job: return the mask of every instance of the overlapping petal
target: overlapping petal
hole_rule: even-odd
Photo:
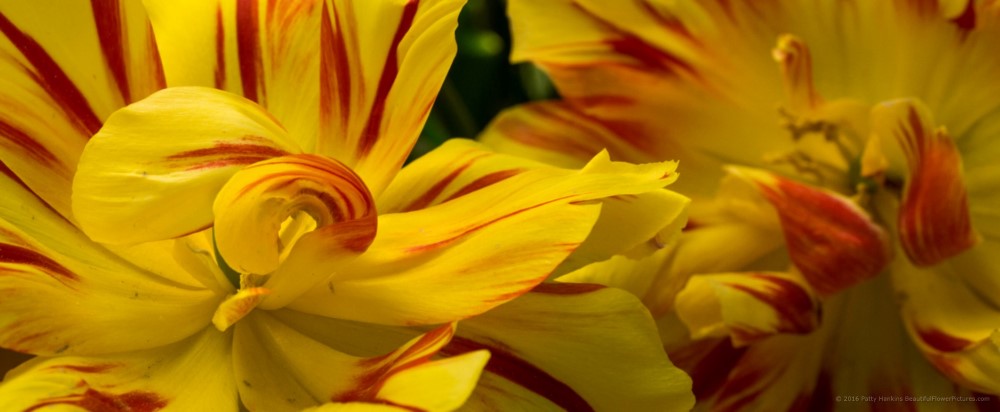
[[[976,390],[992,393],[1000,392],[1000,381],[996,379],[1000,357],[996,319],[1000,314],[1000,285],[993,275],[999,266],[995,258],[996,240],[986,242],[957,258],[931,268],[920,268],[907,261],[898,260],[893,263],[893,282],[901,297],[901,309],[908,330],[923,353],[940,371],[951,379]]]
[[[160,62],[144,10],[138,1],[94,1],[69,4],[6,2],[0,6],[0,160],[20,176],[30,188],[63,216],[70,217],[69,189],[76,163],[87,139],[100,128],[102,121],[117,108],[142,98],[164,85]]]
[[[334,157],[344,162],[358,173],[377,197],[400,168],[422,129],[456,51],[454,36],[458,14],[465,0],[408,0],[374,1],[325,0],[322,18],[320,43],[320,133],[316,152]]]
[[[448,343],[454,333],[454,325],[446,325],[413,339],[398,349],[382,356],[363,358],[342,353],[324,344],[322,337],[312,337],[261,311],[237,326],[234,338],[234,352],[237,378],[243,403],[252,410],[296,410],[326,402],[361,402],[382,403],[404,407],[434,410],[433,406],[460,406],[473,387],[489,355],[483,351],[449,362],[429,362],[430,357]],[[442,395],[438,399],[426,395]],[[426,391],[422,395],[413,390]],[[423,379],[433,377],[449,379]]]
[[[254,164],[236,173],[226,184],[216,198],[214,208],[216,217],[214,229],[219,252],[228,264],[241,273],[270,274],[262,286],[271,290],[262,308],[271,309],[283,306],[345,264],[345,259],[350,259],[365,251],[375,237],[377,221],[374,201],[361,179],[343,164],[327,158],[313,155],[297,155],[280,157]]]
[[[901,166],[899,160],[905,160],[907,173],[900,208],[898,228],[900,240],[904,250],[911,261],[921,265],[933,265],[973,247],[979,240],[971,222],[967,191],[962,172],[963,167],[961,156],[953,140],[942,127],[936,130],[928,108],[922,102],[911,100],[900,100],[881,104],[872,111],[873,133],[882,145],[892,145],[896,153],[901,152],[905,159],[897,159],[897,167]]]
[[[230,350],[228,337],[213,330],[208,330],[175,344],[144,351],[119,353],[103,356],[65,356],[50,358],[36,358],[9,373],[0,389],[0,409],[21,411],[49,409],[108,411],[211,410],[234,410],[238,402],[236,386],[232,378],[233,366],[227,357]]]
[[[652,321],[638,300],[624,292],[591,284],[545,283],[519,298],[482,315],[462,322],[458,334],[441,352],[452,356],[482,349],[490,349],[491,355],[479,387],[465,406],[465,410],[547,410],[557,408],[568,410],[690,410],[693,404],[688,377],[672,366],[664,354]]]
[[[820,321],[820,304],[802,278],[791,273],[762,273],[705,274],[691,277],[684,289],[677,295],[676,304],[677,314],[690,330],[692,339],[727,335],[732,338],[734,346],[740,347],[776,334],[806,334],[817,328]]]
[[[600,201],[608,197],[636,195],[659,190],[675,178],[673,162],[635,166],[612,162],[603,153],[579,171],[549,168],[529,170],[436,206],[410,212],[380,215],[378,235],[367,252],[341,269],[326,282],[314,288],[290,307],[334,317],[390,324],[431,324],[461,319],[484,312],[529,290],[551,273],[559,263],[585,240],[600,212]],[[448,159],[432,154],[413,165]],[[463,150],[460,146],[472,143],[457,143],[438,149],[444,151]]]
[[[160,276],[123,260],[94,244],[67,221],[5,175],[0,177],[0,217],[0,313],[0,341],[3,347],[34,354],[51,355],[60,353],[88,355],[144,349],[179,341],[206,326],[217,300],[213,293],[191,285],[193,278],[184,283],[173,281],[184,274],[169,273],[169,277]]]
[[[166,89],[115,113],[86,147],[73,183],[73,209],[81,228],[95,241],[110,243],[134,243],[178,237],[207,228],[213,221],[212,206],[216,194],[231,175],[244,166],[263,160],[299,151],[280,124],[256,104],[235,95],[207,88],[185,87]]]
[[[174,1],[146,0],[145,4],[157,37],[169,86],[203,86],[231,92],[258,103],[288,128],[290,138],[305,151],[313,151],[318,130],[317,114],[319,109],[319,39],[322,0],[286,0],[274,1],[252,0]]]
[[[774,207],[780,218],[790,257],[810,285],[821,295],[826,296],[878,275],[885,268],[891,257],[887,237],[883,229],[874,223],[869,215],[849,199],[835,193],[815,188],[781,177],[757,170],[733,167],[729,169],[733,175],[756,187]]]
[[[501,152],[525,157],[560,167],[575,168],[583,166],[595,154],[607,149],[618,157],[631,160],[648,159],[647,155],[617,138],[616,134],[608,130],[593,118],[587,116],[572,105],[559,101],[547,101],[530,103],[506,110],[493,119],[482,134],[478,138],[481,142]]]

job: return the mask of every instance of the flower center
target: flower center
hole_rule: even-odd
[[[215,216],[214,231],[215,260],[229,282],[238,289],[217,308],[213,323],[223,331],[258,307],[269,310],[285,306],[313,286],[329,277],[338,266],[364,252],[374,238],[377,221],[373,199],[361,179],[345,165],[328,158],[311,155],[296,155],[271,159],[253,164],[236,173],[224,186],[217,196],[213,208]]]

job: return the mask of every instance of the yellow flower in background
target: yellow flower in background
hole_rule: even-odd
[[[560,280],[595,281],[622,287],[640,296],[656,317],[673,360],[691,374],[700,404],[714,410],[852,409],[856,404],[835,403],[836,396],[945,396],[975,393],[1000,394],[1000,223],[997,212],[1000,175],[994,161],[1000,150],[1000,82],[1000,4],[993,1],[672,1],[512,0],[509,4],[514,40],[513,61],[532,61],[548,71],[563,100],[529,104],[500,115],[481,139],[492,147],[567,167],[577,166],[604,147],[618,160],[637,162],[678,159],[684,177],[675,188],[693,199],[688,226],[677,242],[645,257],[619,256],[570,274]],[[968,402],[957,406],[972,408],[985,403]]]
[[[590,284],[541,283],[568,257],[584,262],[643,246],[649,238],[676,232],[688,200],[662,188],[677,178],[673,161],[632,166],[598,155],[576,171],[491,152],[475,142],[455,140],[401,169],[455,53],[453,34],[462,0],[259,2],[255,1],[181,2],[1,3],[0,171],[0,347],[38,356],[8,373],[0,387],[0,410],[31,410],[48,406],[73,406],[93,410],[237,410],[351,409],[434,410],[470,409],[685,410],[693,403],[689,378],[668,361],[648,313],[639,301],[623,292]],[[622,214],[648,215],[653,209],[666,218],[614,239]]]

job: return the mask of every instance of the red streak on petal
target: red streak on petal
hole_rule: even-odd
[[[236,13],[237,39],[240,72],[243,94],[247,99],[261,103],[264,96],[258,96],[258,85],[261,80],[259,76],[262,72],[262,63],[260,50],[258,4],[258,0],[238,0]]]
[[[457,168],[453,170],[447,175],[433,185],[419,197],[405,207],[400,210],[405,212],[423,209],[432,203],[453,181],[473,164],[477,160],[484,156],[482,155],[471,159]]]
[[[54,405],[69,405],[93,412],[153,412],[158,411],[166,407],[168,402],[156,393],[143,391],[133,391],[121,394],[111,394],[88,388],[85,393],[44,400],[25,410],[25,412],[31,412]]]
[[[447,239],[429,244],[412,247],[405,251],[411,253],[424,252],[445,246],[463,237],[471,234],[488,226],[514,216],[549,204],[567,199],[572,196],[565,196],[560,198],[554,199],[509,213],[493,219],[489,221],[475,226],[465,230],[454,236]]]
[[[80,131],[88,138],[97,132],[102,127],[102,122],[96,115],[83,95],[49,54],[30,36],[21,31],[4,15],[0,12],[0,30],[14,45],[34,68],[36,72],[31,75],[74,122]]]
[[[522,172],[522,169],[509,169],[495,172],[485,175],[464,186],[446,199],[445,202],[458,198],[500,182],[516,175]]]
[[[511,116],[501,116],[496,119],[493,126],[501,134],[513,140],[522,144],[568,155],[581,160],[588,160],[600,151],[601,147],[590,147],[583,142],[594,142],[600,144],[599,137],[595,136],[579,124],[561,115],[560,111],[548,107],[542,104],[529,104],[522,107],[527,111],[532,112],[527,120]],[[570,131],[576,138],[559,138],[565,131]],[[541,118],[537,122],[530,118],[534,116]]]
[[[709,398],[721,389],[728,378],[730,371],[738,364],[747,348],[734,348],[729,338],[723,339],[696,341],[691,344],[671,352],[670,357],[677,367],[682,369],[690,375],[693,381],[693,392],[697,400],[702,401]]]
[[[155,84],[154,85],[157,90],[166,88],[166,80],[161,57],[153,28],[151,22],[147,22],[147,29],[146,29],[149,41],[148,48],[150,55],[150,64],[152,65]]]
[[[0,243],[0,262],[29,265],[37,267],[61,281],[66,280],[78,281],[79,277],[75,274],[57,262],[48,257],[37,252],[23,247]]]
[[[221,3],[217,6],[216,15],[215,51],[216,60],[214,74],[214,85],[216,89],[224,90],[226,75],[225,44],[225,30]]]
[[[339,18],[331,20],[326,2],[324,2],[323,7],[321,29],[321,86],[320,115],[324,124],[330,123],[329,117],[334,113],[332,98],[335,93],[340,101],[338,109],[342,124],[345,128],[349,120],[349,111],[352,89],[350,64],[344,32],[340,26]]]
[[[456,336],[448,345],[441,349],[441,353],[451,356],[455,356],[483,349],[490,351],[490,358],[484,370],[492,373],[539,395],[567,411],[594,411],[593,407],[579,394],[570,386],[554,377],[545,371],[505,348],[487,345],[468,339]]]
[[[918,334],[923,341],[934,349],[944,352],[953,352],[965,349],[974,343],[972,341],[950,335],[936,328],[930,328],[928,329],[921,329],[917,331]]]
[[[777,185],[773,187],[763,184],[757,186],[778,212],[791,260],[820,295],[827,296],[878,275],[890,260],[890,254],[884,232],[867,217],[862,211],[846,200],[820,190],[776,176]]]
[[[951,20],[957,27],[963,31],[964,35],[975,28],[976,24],[975,0],[969,0],[963,13]]]
[[[267,139],[255,136],[246,136],[238,141],[218,141],[211,147],[191,150],[170,155],[165,158],[171,160],[187,160],[201,158],[208,158],[191,166],[188,170],[193,170],[234,165],[249,164],[276,157],[287,155],[288,153],[281,149],[263,144]]]
[[[537,293],[559,295],[576,295],[590,293],[607,288],[603,285],[586,283],[566,283],[546,282],[539,284],[532,289],[531,288],[531,293]]]
[[[928,130],[915,108],[910,107],[908,120],[911,133],[901,137],[901,143],[906,151],[911,174],[906,184],[898,219],[901,244],[911,261],[920,266],[930,266],[957,255],[975,246],[979,240],[973,228],[969,211],[967,191],[961,173],[961,156],[953,140],[945,134]]]
[[[0,120],[0,139],[4,139],[23,149],[23,153],[43,164],[50,166],[59,163],[58,158],[44,146],[23,130],[1,119]]]
[[[387,401],[376,399],[377,394],[386,380],[393,375],[413,367],[426,363],[437,351],[430,351],[419,356],[415,356],[452,338],[454,331],[453,327],[445,326],[432,330],[421,336],[417,342],[400,352],[391,352],[385,355],[360,360],[357,365],[367,368],[376,368],[358,377],[354,389],[330,397],[332,402],[366,402],[387,403]]]
[[[91,0],[91,5],[104,59],[123,98],[124,102],[131,103],[132,99],[125,61],[125,45],[123,41],[123,23],[119,0]]]
[[[732,288],[742,291],[771,306],[779,316],[780,323],[777,327],[778,332],[806,333],[815,329],[819,322],[819,308],[807,292],[794,282],[789,280],[762,274],[752,274],[751,277],[758,279],[771,285],[763,291],[741,284],[728,284]]]
[[[120,366],[116,364],[99,364],[95,365],[57,365],[51,366],[45,369],[68,370],[84,373],[102,373]]]
[[[358,143],[358,153],[363,156],[370,152],[378,138],[383,120],[386,102],[388,96],[398,74],[398,49],[399,45],[412,26],[419,4],[419,0],[408,0],[403,10],[402,16],[390,46],[389,50],[376,91],[372,108],[366,125]]]

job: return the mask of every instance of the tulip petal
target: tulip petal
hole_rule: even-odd
[[[561,101],[548,101],[524,104],[501,112],[487,127],[478,138],[484,144],[501,152],[536,160],[559,167],[574,168],[582,167],[593,156],[606,148],[622,158],[631,160],[644,159],[652,160],[648,155],[637,150],[619,138],[596,121],[571,105]]]
[[[974,390],[995,393],[1000,391],[1000,368],[1000,339],[996,319],[1000,314],[1000,283],[994,275],[1000,266],[997,256],[1000,242],[988,239],[974,249],[931,268],[921,267],[909,261],[898,259],[893,262],[893,282],[901,301],[901,311],[908,330],[921,351],[941,372],[952,380]]]
[[[590,284],[545,283],[519,298],[482,315],[462,322],[459,334],[441,352],[452,356],[486,348],[492,353],[479,386],[465,407],[474,410],[550,410],[558,407],[567,410],[638,410],[687,411],[693,406],[690,378],[672,365],[664,353],[653,323],[639,301],[625,292]]]
[[[548,276],[589,234],[600,212],[600,200],[614,196],[635,195],[659,190],[674,179],[675,162],[635,165],[608,161],[606,153],[598,156],[580,171],[547,168],[526,171],[466,195],[426,209],[379,216],[379,232],[368,251],[341,269],[325,283],[314,288],[290,306],[298,310],[339,318],[395,325],[435,324],[461,319],[481,313],[525,293]]]
[[[344,165],[331,159],[313,155],[296,155],[272,159],[254,164],[236,173],[221,190],[215,200],[215,235],[220,253],[227,263],[241,273],[272,274],[262,286],[272,291],[261,307],[269,310],[283,306],[332,273],[347,258],[351,258],[363,252],[373,240],[377,224],[374,201],[361,179]],[[282,224],[290,219],[306,219],[313,223],[315,229],[287,240],[281,234]]]
[[[184,87],[166,89],[113,114],[102,129],[88,144],[83,153],[73,186],[73,209],[82,229],[97,242],[123,244],[180,237],[206,228],[213,223],[212,205],[216,194],[230,176],[243,166],[299,150],[288,139],[285,130],[258,106],[235,95],[207,88]]]
[[[398,213],[419,210],[450,201],[483,189],[531,169],[548,168],[546,165],[521,157],[498,153],[493,151],[479,143],[465,139],[450,139],[436,149],[407,165],[377,199],[379,213]]]
[[[917,100],[899,100],[877,105],[872,111],[872,130],[882,144],[896,144],[904,155],[908,169],[898,223],[900,240],[904,250],[911,261],[924,266],[934,265],[973,247],[979,242],[979,238],[972,226],[961,156],[955,143],[944,129],[933,130],[934,125],[929,108]]]
[[[453,139],[407,166],[379,198],[379,210],[383,213],[415,211],[466,196],[531,169],[551,169],[552,167],[513,155],[494,152],[484,145],[462,139]],[[666,242],[683,226],[688,199],[669,190],[659,190],[632,195],[610,197],[602,201],[601,215],[588,238],[556,273],[561,274],[588,263],[607,259],[613,255],[623,253],[645,243]],[[586,165],[582,164],[571,167],[577,169]]]
[[[828,296],[879,274],[890,260],[887,237],[883,229],[873,222],[870,216],[850,200],[841,195],[795,182],[769,173],[751,169],[731,167],[729,171],[731,175],[753,185],[774,207],[780,218],[791,260],[809,283],[822,296]]]
[[[476,381],[488,355],[481,352],[452,363],[429,362],[429,358],[450,340],[454,332],[454,325],[446,325],[411,340],[401,347],[381,356],[364,358],[345,354],[323,343],[324,338],[310,335],[287,324],[266,312],[257,311],[235,327],[234,352],[237,378],[243,403],[251,410],[297,410],[326,402],[363,402],[382,403],[426,410],[435,402],[463,402]],[[455,368],[466,369],[445,379],[424,382],[420,385],[431,394],[449,395],[449,399],[429,399],[413,394],[399,384],[413,383],[413,379],[444,373]]]
[[[168,85],[211,87],[237,94],[257,103],[275,116],[289,131],[289,135],[303,150],[313,151],[318,128],[317,115],[319,108],[319,38],[322,1],[318,0],[216,0],[212,1],[190,0],[179,1],[145,0],[146,6],[161,49]]]
[[[775,334],[805,334],[817,328],[820,320],[820,306],[818,300],[811,292],[801,277],[785,273],[738,273],[699,275],[691,277],[684,289],[676,297],[676,308],[678,316],[691,329],[691,339],[700,339],[710,336],[731,336],[734,347],[741,347]]]
[[[382,192],[402,165],[421,131],[456,52],[454,36],[458,14],[465,0],[422,0],[357,2],[345,0],[325,0],[321,26],[320,135],[316,151],[343,161],[360,175],[376,197]]]
[[[142,5],[129,1],[94,1],[69,4],[49,3],[45,4],[10,2],[0,5],[0,70],[0,160],[23,180],[39,197],[65,217],[71,217],[69,190],[77,161],[85,143],[101,126],[101,122],[115,109],[142,98],[163,85],[159,59]]]
[[[103,411],[216,410],[235,410],[238,401],[229,353],[229,337],[209,329],[192,338],[174,344],[149,350],[90,357],[65,356],[50,358],[37,358],[9,373],[0,389],[0,409],[24,411],[60,409]]]
[[[82,233],[15,182],[0,176],[0,242],[0,306],[0,346],[28,353],[50,355],[59,353],[89,355],[143,349],[175,342],[189,336],[207,325],[218,299],[212,292],[189,285],[196,284],[190,277],[184,284],[171,279],[181,279],[184,273],[168,273],[169,277],[163,277],[125,261],[94,244]],[[151,254],[170,254],[173,250],[166,248],[162,250],[146,250]]]

